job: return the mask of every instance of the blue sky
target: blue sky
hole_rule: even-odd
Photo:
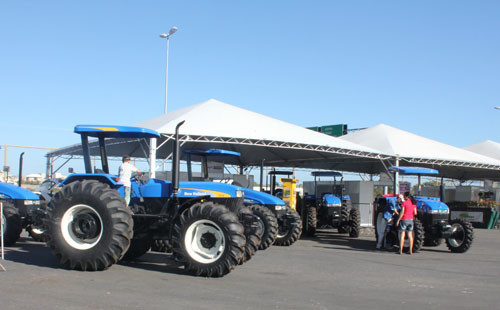
[[[495,1],[135,1],[1,1],[0,6],[0,102],[3,110],[0,125],[0,144],[60,147],[78,142],[78,136],[72,133],[74,125],[80,123],[97,123],[131,125],[163,113],[165,73],[165,41],[158,36],[175,25],[180,29],[171,38],[169,65],[169,110],[176,110],[212,98],[302,126],[347,123],[350,128],[368,127],[383,123],[449,144],[461,147],[488,139],[499,141],[500,111],[492,108],[500,105],[500,18],[500,2]],[[44,151],[8,149],[8,164],[17,172],[19,151],[26,151],[26,172],[43,172],[45,167]],[[3,165],[3,149],[0,156]]]

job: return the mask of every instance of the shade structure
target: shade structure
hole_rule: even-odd
[[[374,171],[388,156],[370,148],[336,138],[216,100],[211,99],[204,102],[171,112],[139,123],[134,126],[152,129],[160,133],[163,137],[157,142],[158,147],[156,156],[160,159],[167,159],[171,157],[175,126],[182,121],[186,121],[180,129],[181,148],[185,150],[192,149],[223,149],[241,153],[240,157],[230,157],[224,162],[245,166],[258,166],[262,164],[269,166],[295,167],[340,170],[359,172],[365,172]],[[107,153],[111,156],[120,156],[127,154],[133,157],[148,157],[149,146],[148,141],[135,139],[112,139],[107,142]],[[81,155],[80,145],[76,144],[50,153],[50,156],[65,155]],[[98,155],[98,149],[96,143],[90,143],[90,150],[92,155]]]
[[[489,140],[486,140],[475,144],[464,147],[464,149],[475,153],[490,157],[495,159],[500,160],[500,143]]]
[[[382,153],[390,155],[394,158],[399,158],[401,165],[407,165],[418,166],[436,169],[439,171],[439,175],[444,177],[462,180],[478,180],[483,179],[500,180],[500,160],[489,157],[433,140],[399,129],[384,124],[380,124],[375,126],[349,134],[339,139],[356,143],[377,150]],[[386,167],[379,167],[381,173]]]

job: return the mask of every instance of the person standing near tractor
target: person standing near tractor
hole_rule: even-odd
[[[128,206],[130,202],[131,190],[131,182],[130,180],[133,172],[135,172],[139,174],[141,173],[139,169],[137,169],[134,165],[130,163],[130,156],[125,154],[122,158],[122,163],[119,168],[119,182],[123,184],[124,188],[126,205]]]
[[[399,215],[398,211],[401,207],[403,195],[398,195],[396,199],[389,199],[384,209],[383,215],[379,222],[377,222],[377,228],[378,240],[376,248],[379,249],[382,247],[382,244],[385,237],[386,229],[387,225],[391,223],[393,219],[394,214]]]
[[[416,202],[414,198],[410,196],[409,192],[405,192],[403,198],[404,200],[401,206],[401,211],[397,222],[397,226],[399,226],[400,240],[400,254],[402,254],[403,250],[406,232],[408,232],[408,237],[410,245],[409,250],[410,256],[413,252],[413,236],[414,218],[417,214]]]

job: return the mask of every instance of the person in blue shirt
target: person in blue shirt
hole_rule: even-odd
[[[378,240],[376,248],[379,249],[382,247],[382,243],[384,239],[387,225],[393,222],[393,214],[399,214],[399,210],[401,209],[402,195],[398,195],[396,199],[387,199],[387,202],[382,217],[377,219],[377,230]]]

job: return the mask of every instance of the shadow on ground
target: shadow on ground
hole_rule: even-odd
[[[5,260],[27,265],[57,269],[68,269],[61,265],[58,259],[44,243],[31,241],[31,238],[20,238],[15,246],[5,248]],[[122,261],[117,264],[129,267],[142,269],[152,271],[164,272],[173,274],[186,275],[192,275],[182,268],[182,264],[176,262],[173,256],[166,253],[149,252],[144,255],[134,260],[128,261]]]

